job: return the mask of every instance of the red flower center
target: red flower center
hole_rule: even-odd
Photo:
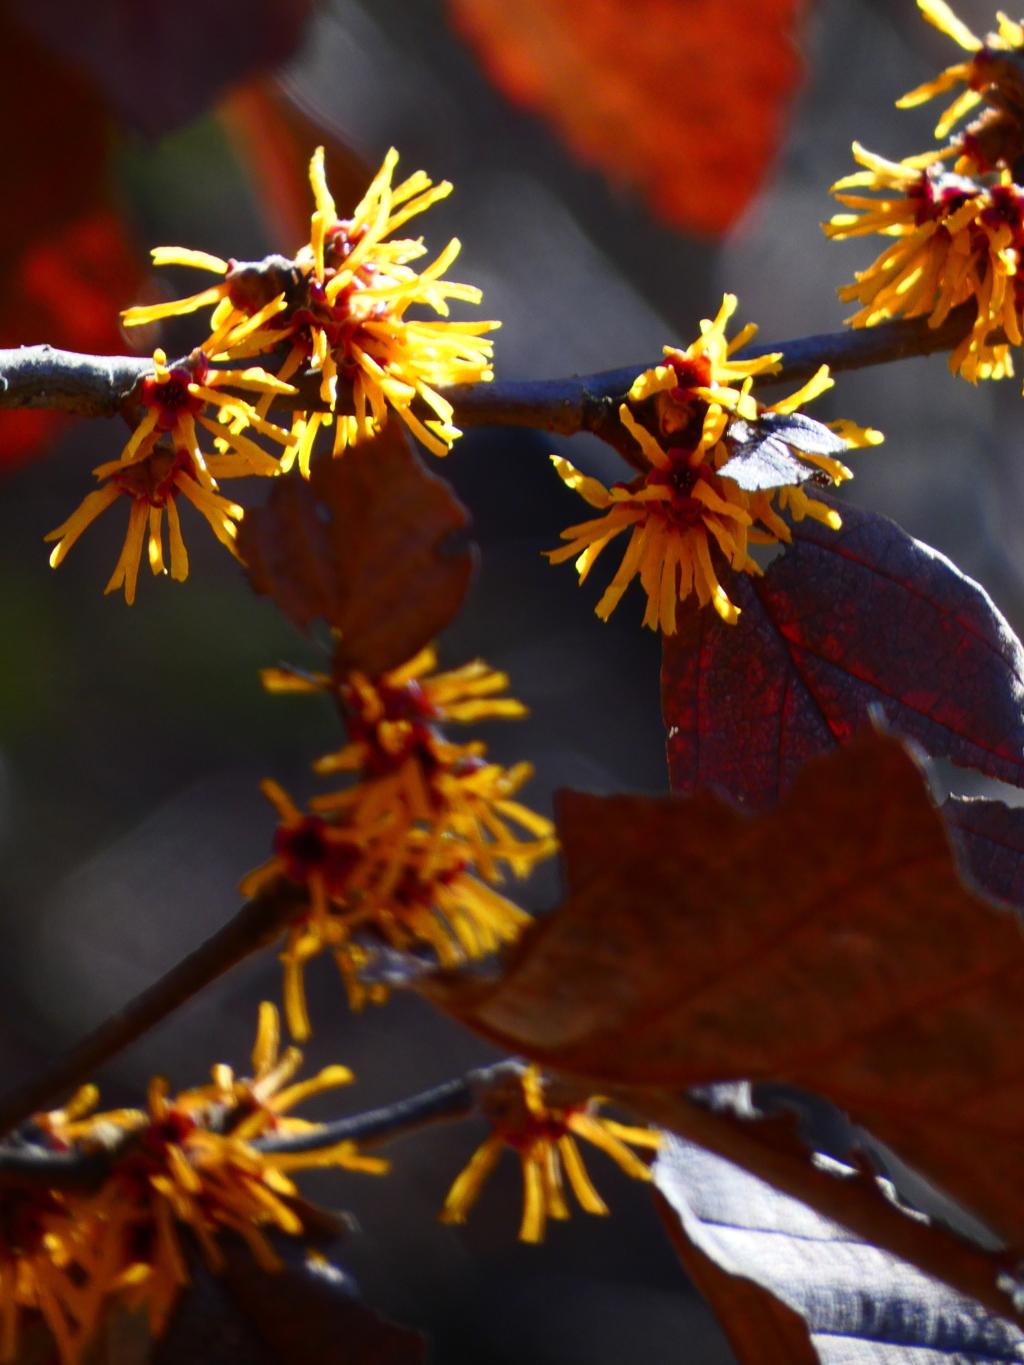
[[[273,843],[274,852],[286,862],[286,873],[292,880],[303,883],[314,873],[320,873],[328,887],[338,888],[342,885],[360,858],[359,850],[353,845],[327,839],[327,824],[321,817],[306,815],[298,825],[290,827],[279,826],[275,833]]]
[[[141,398],[143,404],[157,409],[157,430],[171,431],[185,412],[196,416],[204,406],[203,400],[189,392],[189,385],[193,383],[204,383],[209,371],[208,362],[201,352],[194,352],[187,363],[173,366],[170,370],[167,379],[162,382],[151,376],[143,380]]]
[[[691,494],[698,479],[706,479],[711,472],[705,465],[692,466],[689,462],[691,451],[680,447],[672,447],[666,452],[671,462],[667,468],[652,470],[647,477],[648,485],[667,486],[673,492],[670,499],[649,505],[652,510],[668,518],[681,528],[693,527],[699,523],[703,512],[707,510],[705,504]]]
[[[436,766],[430,742],[437,736],[433,725],[442,718],[419,682],[412,680],[399,687],[393,687],[381,682],[376,685],[376,694],[383,708],[383,714],[372,720],[367,719],[366,708],[355,689],[349,686],[342,687],[342,695],[348,709],[344,720],[350,741],[367,746],[366,771],[373,776],[380,776],[401,766],[412,753],[416,752],[425,771],[429,772]],[[386,722],[394,723],[407,722],[407,732],[404,743],[396,749],[393,743],[387,747],[382,743],[380,725]]]
[[[691,395],[689,391],[699,387],[708,387],[712,378],[712,364],[706,353],[692,358],[685,356],[681,353],[673,353],[666,358],[675,370],[679,386],[672,391],[672,397],[681,402],[686,402]]]

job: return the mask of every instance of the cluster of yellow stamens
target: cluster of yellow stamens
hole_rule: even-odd
[[[518,1238],[536,1244],[544,1239],[547,1218],[563,1220],[570,1216],[563,1180],[563,1171],[583,1211],[599,1216],[609,1212],[587,1173],[576,1140],[580,1137],[606,1153],[628,1175],[647,1182],[652,1178],[648,1166],[630,1150],[629,1143],[655,1152],[661,1144],[661,1134],[655,1129],[626,1126],[599,1115],[600,1096],[582,1102],[559,1102],[558,1085],[544,1078],[534,1065],[499,1086],[492,1086],[482,1098],[482,1111],[494,1128],[451,1187],[441,1213],[442,1223],[463,1224],[506,1147],[514,1151],[520,1160],[524,1187],[524,1209]]]
[[[203,515],[220,541],[234,554],[236,526],[243,509],[218,494],[218,479],[277,472],[279,463],[242,432],[250,425],[287,448],[295,437],[261,417],[251,403],[233,390],[251,391],[268,396],[290,388],[259,368],[211,370],[201,350],[169,368],[163,351],[154,352],[154,373],[141,383],[138,400],[142,415],[119,459],[99,466],[93,473],[102,483],[47,540],[58,542],[50,557],[51,566],[58,567],[81,534],[100,514],[123,496],[130,500],[129,523],[123,549],[106,591],[123,587],[128,604],[134,601],[140,564],[148,532],[148,561],[154,575],[167,573],[163,548],[162,518],[167,516],[171,576],[180,581],[188,576],[188,558],[181,532],[177,501],[181,494]],[[206,454],[199,448],[196,423],[215,435],[215,453]],[[217,417],[203,416],[208,407]]]
[[[567,545],[547,555],[554,564],[573,558],[582,583],[605,546],[622,531],[632,531],[622,562],[595,611],[606,620],[638,574],[648,601],[643,624],[671,635],[677,628],[677,606],[694,593],[702,607],[711,602],[724,621],[734,624],[740,613],[720,583],[715,561],[716,547],[730,568],[752,574],[761,573],[747,546],[791,541],[791,531],[772,503],[798,521],[807,515],[837,529],[841,523],[836,511],[807,496],[798,483],[781,479],[777,487],[747,493],[721,471],[733,456],[737,419],[749,424],[766,414],[789,415],[833,385],[826,366],[793,395],[765,408],[750,393],[755,377],[778,371],[779,353],[741,361],[734,355],[757,331],[751,323],[728,342],[724,330],[737,305],[736,296],[726,295],[716,319],[701,322],[701,336],[685,350],[665,347],[666,362],[637,378],[620,410],[621,421],[636,440],[651,472],[609,489],[556,455],[551,458],[564,482],[605,515],[571,527],[561,534]],[[833,457],[799,450],[805,478],[815,474],[828,484],[851,478],[849,469]],[[878,443],[881,434],[845,422],[831,424],[841,447]],[[634,416],[629,405],[643,405],[652,399],[657,437]]]
[[[330,691],[338,698],[350,743],[314,765],[320,774],[352,773],[355,780],[341,791],[314,798],[304,814],[275,782],[262,786],[280,814],[274,857],[244,880],[242,893],[252,895],[282,874],[309,887],[310,907],[292,926],[284,953],[286,1015],[296,1038],[310,1034],[303,982],[303,965],[326,948],[333,951],[354,1008],[387,995],[383,984],[365,985],[359,976],[368,954],[358,930],[402,952],[428,945],[445,967],[483,956],[517,937],[529,917],[495,889],[507,873],[524,878],[556,849],[552,823],[512,798],[533,772],[526,762],[509,769],[486,761],[483,743],[452,744],[441,731],[441,724],[520,716],[526,713],[519,701],[495,695],[508,687],[508,678],[479,660],[451,672],[433,674],[437,656],[427,647],[406,665],[373,681],[355,672],[339,680],[282,669],[264,671],[264,685],[276,692]]]
[[[856,327],[871,326],[896,317],[927,317],[929,328],[940,328],[952,309],[973,299],[977,310],[969,332],[951,353],[950,368],[971,382],[1013,375],[1010,347],[1024,342],[1024,288],[1021,271],[1024,254],[1024,191],[1013,182],[1013,166],[1024,151],[1024,85],[1017,55],[1024,46],[1024,27],[998,15],[999,32],[982,41],[968,30],[942,0],[917,0],[926,18],[973,55],[897,101],[900,107],[913,107],[963,82],[968,87],[943,114],[934,132],[941,139],[970,111],[984,101],[988,109],[982,118],[943,146],[893,163],[854,144],[854,156],[863,169],[838,181],[831,190],[848,212],[834,215],[823,227],[829,238],[840,240],[877,233],[895,239],[871,266],[838,291],[841,299],[862,305],[849,320]]]
[[[94,1086],[85,1087],[63,1110],[37,1115],[35,1121],[55,1151],[111,1152],[110,1171],[97,1193],[68,1195],[49,1190],[13,1193],[16,1204],[0,1253],[0,1315],[3,1361],[16,1359],[19,1315],[26,1308],[41,1312],[57,1343],[63,1365],[76,1365],[95,1333],[104,1309],[114,1300],[147,1310],[152,1335],[160,1336],[182,1289],[190,1282],[188,1258],[177,1229],[188,1227],[213,1272],[223,1267],[218,1235],[228,1229],[244,1237],[259,1265],[271,1272],[282,1266],[266,1234],[271,1231],[299,1237],[304,1231],[298,1192],[287,1171],[329,1165],[380,1175],[388,1163],[361,1155],[352,1142],[330,1143],[301,1154],[269,1154],[252,1145],[262,1135],[316,1132],[317,1125],[287,1116],[290,1109],[312,1096],[353,1080],[348,1068],[330,1065],[310,1080],[292,1083],[303,1057],[294,1047],[280,1055],[278,1010],[267,1002],[261,1006],[251,1079],[237,1079],[229,1066],[214,1066],[211,1084],[169,1098],[167,1083],[159,1077],[150,1084],[147,1109],[93,1113],[98,1096]]]
[[[101,484],[48,539],[58,541],[49,561],[56,568],[88,525],[122,496],[130,500],[128,535],[107,591],[124,587],[126,600],[133,603],[144,547],[154,575],[166,573],[162,525],[166,511],[170,576],[183,581],[189,570],[176,502],[181,494],[205,517],[218,539],[233,553],[241,507],[219,494],[218,480],[246,476],[276,476],[296,466],[308,477],[318,430],[335,423],[334,453],[376,434],[393,408],[427,449],[444,456],[459,433],[440,387],[492,379],[490,331],[499,323],[448,320],[450,300],[479,303],[480,289],[442,278],[460,248],[456,239],[422,272],[410,265],[427,251],[420,239],[389,239],[398,228],[452,191],[448,181],[434,186],[421,170],[396,187],[391,184],[398,156],[393,149],[350,218],[340,219],[326,183],[322,147],[312,158],[310,177],[315,202],[309,243],[290,261],[275,256],[257,265],[243,265],[192,249],[163,246],[152,253],[156,266],[183,265],[219,274],[218,283],[186,299],[127,309],[125,326],[151,324],[213,305],[209,335],[188,357],[169,366],[162,350],[154,352],[153,371],[130,397],[135,428],[120,457],[94,470]],[[303,408],[292,380],[304,369],[312,375],[316,393]],[[287,429],[268,419],[269,408],[285,399],[292,412]],[[441,320],[407,318],[411,305],[427,305]],[[203,453],[197,438],[197,425],[213,437],[213,452]],[[264,356],[264,365],[243,363]]]
[[[409,264],[427,254],[422,239],[390,239],[393,232],[451,192],[449,181],[436,185],[420,170],[396,187],[391,183],[399,156],[393,149],[350,218],[340,218],[326,182],[322,147],[311,160],[310,179],[315,202],[309,242],[289,265],[261,289],[253,289],[251,274],[206,253],[163,247],[156,263],[194,266],[221,274],[221,282],[185,300],[128,310],[127,325],[147,323],[216,303],[205,351],[229,361],[278,351],[277,377],[286,382],[305,366],[320,377],[319,396],[323,411],[297,412],[291,429],[295,442],[281,465],[287,469],[295,460],[305,475],[319,427],[335,424],[334,454],[375,434],[393,407],[421,442],[435,454],[445,455],[458,435],[450,403],[436,390],[443,386],[492,379],[491,344],[485,337],[498,322],[449,321],[449,300],[480,303],[480,289],[442,278],[461,248],[454,238],[436,260],[419,272]],[[412,305],[426,305],[444,321],[406,318]],[[412,409],[418,401],[431,415],[421,419]]]

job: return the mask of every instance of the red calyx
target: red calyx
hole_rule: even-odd
[[[691,391],[696,388],[709,386],[712,376],[712,367],[709,358],[703,354],[693,358],[686,357],[681,354],[674,354],[668,357],[669,362],[676,371],[678,386],[671,391],[671,396],[678,402],[686,402],[691,396]]]
[[[673,492],[670,500],[649,504],[651,510],[669,517],[680,526],[691,526],[696,524],[706,509],[702,501],[691,495],[698,479],[706,478],[710,471],[703,465],[694,466],[689,463],[691,451],[680,447],[673,447],[666,452],[671,462],[666,469],[654,469],[647,477],[648,485],[668,486]]]
[[[311,874],[320,873],[329,887],[338,887],[342,885],[360,858],[360,853],[353,845],[337,843],[326,838],[327,824],[321,817],[307,815],[296,827],[279,826],[274,835],[273,848],[275,853],[284,859],[286,874],[293,880],[300,883],[305,882]]]
[[[194,351],[187,361],[171,367],[166,381],[160,382],[154,377],[148,377],[142,382],[141,403],[158,410],[157,429],[163,431],[172,431],[183,413],[198,414],[204,406],[203,400],[189,392],[189,384],[194,383],[203,383],[209,374],[209,364],[202,351]]]
[[[429,772],[436,766],[430,742],[435,733],[432,723],[441,718],[419,682],[413,679],[400,687],[390,687],[384,683],[377,683],[377,694],[384,706],[384,715],[369,723],[360,712],[358,695],[353,688],[344,688],[343,695],[349,709],[345,722],[350,741],[365,745],[368,751],[365,767],[369,774],[377,776],[396,770],[415,750],[425,771]],[[408,740],[398,753],[385,749],[378,739],[378,726],[383,722],[410,722]]]
[[[557,1141],[568,1133],[568,1119],[572,1114],[581,1110],[585,1106],[573,1106],[562,1111],[555,1111],[543,1118],[539,1118],[528,1110],[524,1118],[511,1130],[500,1129],[501,1135],[508,1144],[518,1151],[527,1150],[539,1140]]]
[[[112,474],[112,481],[126,494],[139,501],[144,501],[155,507],[165,507],[169,498],[177,498],[179,491],[174,481],[176,475],[180,470],[195,480],[197,471],[193,458],[188,452],[182,449],[175,451],[158,448],[145,459]]]

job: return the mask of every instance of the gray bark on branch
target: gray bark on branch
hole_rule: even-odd
[[[636,449],[618,420],[618,407],[643,366],[633,366],[587,376],[543,381],[501,381],[455,386],[441,391],[454,406],[454,422],[461,427],[501,425],[525,426],[567,435],[590,431],[626,453]],[[150,359],[142,357],[98,357],[56,350],[47,345],[0,351],[0,408],[44,408],[88,417],[111,416],[130,407],[136,384],[153,370]],[[784,355],[780,373],[762,378],[762,383],[803,382],[824,363],[837,372],[953,349],[971,330],[976,306],[971,300],[952,311],[940,328],[930,329],[926,318],[902,319],[875,327],[747,346],[736,355],[745,360],[779,350]],[[281,410],[325,410],[319,395],[320,375],[309,372],[296,380],[297,394],[276,396],[274,406]],[[340,406],[345,407],[344,385],[339,384]]]

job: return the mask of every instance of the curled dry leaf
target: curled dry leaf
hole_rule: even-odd
[[[732,454],[718,472],[720,476],[730,478],[742,489],[750,492],[766,489],[774,489],[786,484],[800,484],[822,474],[816,466],[800,459],[800,452],[838,457],[849,450],[846,440],[815,419],[800,413],[789,414],[765,412],[754,420],[736,419],[730,424],[729,433]]]
[[[867,731],[847,747],[807,765],[783,805],[754,819],[707,791],[689,799],[561,794],[558,817],[570,895],[558,911],[529,931],[498,982],[434,989],[449,1010],[500,1045],[567,1074],[637,1096],[729,1079],[785,1081],[826,1096],[989,1225],[1013,1248],[1024,1248],[1024,948],[1017,919],[963,886],[942,818],[914,761],[896,738]]]
[[[446,482],[427,471],[412,449],[400,423],[392,419],[375,439],[352,448],[342,458],[315,460],[309,482],[294,473],[274,481],[266,506],[247,511],[239,529],[238,545],[255,592],[270,595],[295,624],[305,630],[320,616],[339,632],[334,666],[340,675],[357,668],[372,678],[409,660],[453,619],[461,604],[473,572],[476,553],[471,545],[448,546],[468,525],[468,515]]]
[[[849,740],[875,705],[897,729],[928,752],[1010,783],[1024,786],[1024,649],[983,588],[959,572],[944,556],[917,541],[886,517],[834,502],[841,510],[844,525],[837,533],[809,519],[793,526],[793,543],[759,579],[732,573],[721,582],[742,611],[737,625],[726,625],[711,611],[685,613],[677,635],[665,637],[662,688],[672,787],[681,794],[712,786],[749,810],[765,810],[787,792],[807,759]],[[816,500],[832,502],[816,489]]]
[[[818,1356],[811,1342],[806,1324],[799,1314],[753,1279],[737,1273],[730,1267],[724,1268],[697,1240],[692,1239],[676,1210],[659,1189],[655,1191],[655,1202],[673,1244],[690,1280],[708,1303],[731,1347],[739,1365],[818,1365]],[[668,1138],[674,1144],[678,1139]]]
[[[702,234],[720,234],[733,223],[759,189],[775,155],[802,67],[793,42],[803,0],[691,0],[684,7],[674,0],[450,0],[455,26],[474,44],[493,80],[513,100],[548,117],[580,160],[641,191],[659,216],[678,228]]]
[[[731,1163],[687,1141],[669,1137],[653,1168],[659,1209],[682,1261],[716,1312],[742,1365],[770,1365],[818,1359],[824,1365],[846,1365],[851,1360],[868,1359],[881,1365],[910,1365],[927,1353],[928,1361],[1019,1361],[1024,1338],[1020,1328],[890,1254],[871,1245]]]

